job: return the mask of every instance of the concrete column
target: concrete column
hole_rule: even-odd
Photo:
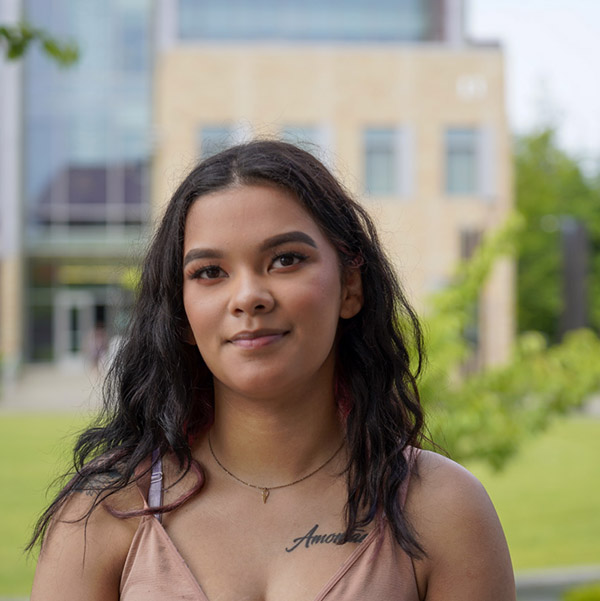
[[[483,365],[490,366],[502,364],[508,360],[514,343],[516,328],[516,321],[514,301],[515,295],[515,263],[513,258],[503,258],[498,260],[483,291],[481,306],[481,335],[482,359]]]
[[[445,0],[445,7],[444,39],[447,44],[454,46],[461,46],[465,44],[464,4],[464,0]]]
[[[23,318],[22,261],[21,257],[15,256],[2,260],[0,287],[0,328],[2,363],[2,388],[10,388],[14,384],[22,358],[22,349],[23,343],[22,330]]]
[[[155,31],[155,46],[159,54],[171,49],[176,44],[178,33],[178,4],[176,0],[161,0],[153,4]]]
[[[22,355],[23,293],[23,282],[22,271],[23,257],[22,244],[21,175],[22,134],[21,127],[21,104],[22,60],[8,62],[0,55],[0,135],[0,349],[2,365],[1,383],[3,389],[11,386],[15,379]],[[20,20],[21,8],[21,0],[0,0],[0,21],[5,24],[15,23]]]

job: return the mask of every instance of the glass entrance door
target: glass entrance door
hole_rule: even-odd
[[[86,343],[93,334],[94,325],[94,297],[92,293],[84,290],[67,290],[57,291],[54,298],[54,356],[56,361],[65,364],[83,365],[86,351]]]

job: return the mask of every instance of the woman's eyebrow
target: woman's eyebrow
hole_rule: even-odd
[[[271,249],[283,244],[291,242],[298,242],[306,244],[317,249],[317,245],[312,237],[305,233],[300,231],[293,231],[273,236],[267,239],[261,244],[259,248],[261,252]],[[183,264],[184,268],[189,262],[199,259],[211,258],[221,259],[224,255],[220,250],[209,248],[197,248],[191,250],[185,255]]]
[[[317,245],[312,237],[305,233],[300,231],[292,231],[268,238],[261,244],[260,249],[262,251],[268,250],[283,244],[291,242],[298,242],[306,244],[317,249]]]
[[[183,264],[184,268],[188,263],[197,259],[212,258],[223,258],[223,253],[215,249],[206,248],[204,249],[198,249],[191,249],[185,256]]]

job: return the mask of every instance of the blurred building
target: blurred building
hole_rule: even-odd
[[[1,21],[16,21],[23,15],[31,22],[80,45],[81,59],[72,69],[60,69],[35,48],[18,64],[0,63],[0,270],[0,335],[4,371],[12,373],[21,362],[79,363],[97,335],[114,336],[125,321],[132,293],[126,281],[135,268],[150,225],[183,175],[196,160],[229,144],[256,136],[278,136],[302,144],[320,156],[372,212],[414,302],[423,309],[426,295],[448,283],[456,260],[470,255],[484,232],[500,225],[511,207],[510,149],[504,102],[503,54],[497,45],[474,45],[464,37],[463,0],[88,0],[0,0]],[[513,277],[509,263],[499,265],[474,312],[468,335],[476,351],[476,363],[500,361],[506,354],[513,332]]]
[[[2,288],[0,294],[2,313],[0,330],[5,378],[10,378],[19,362],[51,361],[66,364],[81,364],[86,353],[92,362],[97,359],[98,347],[117,332],[126,320],[132,293],[126,282],[138,263],[140,242],[145,238],[149,218],[150,192],[152,49],[152,2],[148,0],[115,0],[80,2],[65,0],[1,0],[4,22],[26,20],[63,40],[76,40],[82,56],[74,68],[60,68],[35,46],[19,64],[3,65],[2,77],[12,77],[9,87],[2,86],[1,128],[9,128],[10,139],[2,135]],[[9,75],[17,69],[19,76]]]
[[[503,53],[497,45],[475,45],[465,38],[463,0],[206,0],[165,0],[157,4],[157,52],[155,76],[155,139],[152,200],[158,213],[182,174],[195,160],[229,144],[256,136],[279,136],[305,145],[323,158],[351,190],[371,210],[413,300],[423,309],[427,295],[447,284],[458,259],[469,257],[484,233],[502,224],[511,206],[510,140],[505,109]],[[474,346],[474,366],[501,361],[506,355],[513,336],[513,274],[509,262],[499,263],[474,312],[472,324],[466,333]]]

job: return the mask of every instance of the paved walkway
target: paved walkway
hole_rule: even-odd
[[[99,406],[100,400],[99,388],[102,383],[97,373],[90,369],[85,369],[80,366],[33,365],[24,368],[17,381],[9,385],[5,385],[0,398],[0,412],[25,412],[32,411],[41,412],[48,411],[52,412],[83,411],[95,410]]]
[[[24,411],[83,411],[94,410],[100,406],[100,389],[102,380],[98,373],[93,369],[80,366],[58,366],[51,364],[31,365],[24,368],[16,382],[0,391],[0,412],[7,411],[19,412]],[[600,394],[591,399],[584,410],[586,414],[600,418]]]
[[[518,601],[561,601],[565,592],[571,589],[585,584],[600,583],[600,565],[584,566],[560,569],[551,569],[531,571],[517,574],[517,593]]]

